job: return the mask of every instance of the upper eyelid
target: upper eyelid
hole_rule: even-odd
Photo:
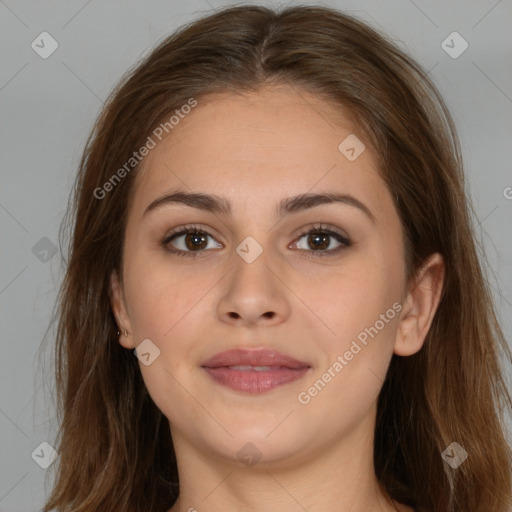
[[[203,232],[209,235],[213,236],[212,231],[217,231],[209,226],[205,227],[201,225],[197,224],[185,224],[169,230],[166,234],[167,237],[173,234],[178,234],[184,232],[192,231]],[[301,233],[316,229],[321,230],[330,230],[334,231],[339,230],[343,235],[344,230],[341,228],[335,226],[331,226],[328,222],[316,222],[312,224],[305,227],[300,230]]]

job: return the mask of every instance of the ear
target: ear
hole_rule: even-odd
[[[433,253],[419,270],[408,293],[401,313],[394,348],[394,353],[400,356],[409,356],[419,351],[422,347],[430,327],[441,298],[444,281],[445,266],[442,256],[438,253]]]
[[[115,317],[119,332],[119,343],[126,348],[135,348],[133,341],[132,331],[124,297],[124,292],[120,283],[117,272],[114,270],[111,275],[110,282],[110,297],[111,307]]]

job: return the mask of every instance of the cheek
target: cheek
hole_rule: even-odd
[[[215,285],[217,279],[212,271],[204,266],[189,266],[179,267],[164,256],[141,252],[133,257],[131,261],[126,263],[126,292],[129,305],[130,322],[137,338],[152,337],[163,342],[172,335],[176,329],[183,329],[187,324],[187,317],[200,303],[210,288]]]
[[[367,251],[346,262],[342,272],[333,272],[323,282],[321,287],[317,287],[304,297],[304,301],[315,305],[314,309],[319,318],[317,344],[324,354],[313,379],[305,385],[304,391],[313,384],[312,394],[323,395],[316,402],[326,407],[331,403],[337,403],[343,411],[360,409],[361,415],[374,402],[382,386],[393,351],[400,309],[401,273],[400,258],[393,259],[389,253]]]
[[[149,394],[156,405],[171,420],[175,422],[174,411],[186,411],[186,423],[201,419],[200,414],[190,402],[190,395],[186,392],[193,387],[187,379],[197,358],[194,352],[197,348],[196,341],[201,339],[202,323],[199,314],[204,306],[201,300],[214,283],[211,275],[185,275],[164,259],[157,257],[150,258],[147,253],[133,256],[131,260],[126,262],[126,280],[125,285],[132,331],[136,346],[146,339],[150,339],[160,353],[148,366],[139,361],[139,368]]]
[[[319,317],[336,334],[325,335],[326,329],[317,328],[316,344],[323,353],[314,375],[301,388],[303,393],[297,402],[305,406],[304,413],[311,417],[322,416],[326,410],[330,411],[330,424],[335,428],[340,425],[347,429],[358,424],[374,405],[383,384],[392,355],[398,321],[398,311],[400,304],[396,299],[399,295],[395,287],[388,279],[383,279],[376,266],[371,271],[369,267],[366,272],[349,272],[333,276],[332,280],[326,281],[324,298],[328,294],[331,298],[322,302],[321,295],[311,296],[307,299],[317,303]]]
[[[377,252],[359,252],[344,261],[339,270],[329,269],[323,274],[317,274],[315,278],[298,275],[296,291],[301,300],[316,316],[318,323],[317,332],[326,334],[325,339],[340,349],[367,327],[373,326],[400,297],[400,273],[399,262],[394,262]],[[393,310],[387,319],[386,326],[391,325],[395,315]]]

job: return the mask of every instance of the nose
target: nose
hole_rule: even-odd
[[[218,315],[221,321],[238,326],[254,326],[258,325],[267,326],[276,325],[286,320],[290,313],[290,305],[287,295],[287,288],[279,270],[270,267],[265,250],[257,259],[250,263],[235,254],[233,269],[225,279],[222,295],[218,303]]]

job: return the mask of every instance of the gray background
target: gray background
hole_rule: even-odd
[[[0,107],[2,115],[0,146],[1,177],[0,218],[2,233],[0,279],[1,350],[0,361],[0,512],[40,511],[52,481],[50,469],[42,469],[30,455],[45,441],[51,444],[56,432],[51,351],[52,341],[51,314],[62,273],[61,251],[58,247],[58,232],[85,139],[109,91],[124,72],[152,47],[180,25],[223,5],[234,4],[218,0],[129,2],[125,1],[28,1],[0,0]],[[512,332],[512,199],[507,199],[505,191],[512,186],[512,1],[447,1],[396,0],[387,2],[359,1],[313,2],[335,7],[355,15],[392,37],[427,69],[446,100],[457,125],[465,159],[468,187],[476,212],[477,235],[487,255],[491,282],[507,340]],[[440,45],[454,30],[461,34],[470,47],[457,58],[450,57]],[[45,30],[58,42],[58,49],[46,59],[41,58],[30,45]],[[279,2],[261,2],[267,5],[284,5]]]

